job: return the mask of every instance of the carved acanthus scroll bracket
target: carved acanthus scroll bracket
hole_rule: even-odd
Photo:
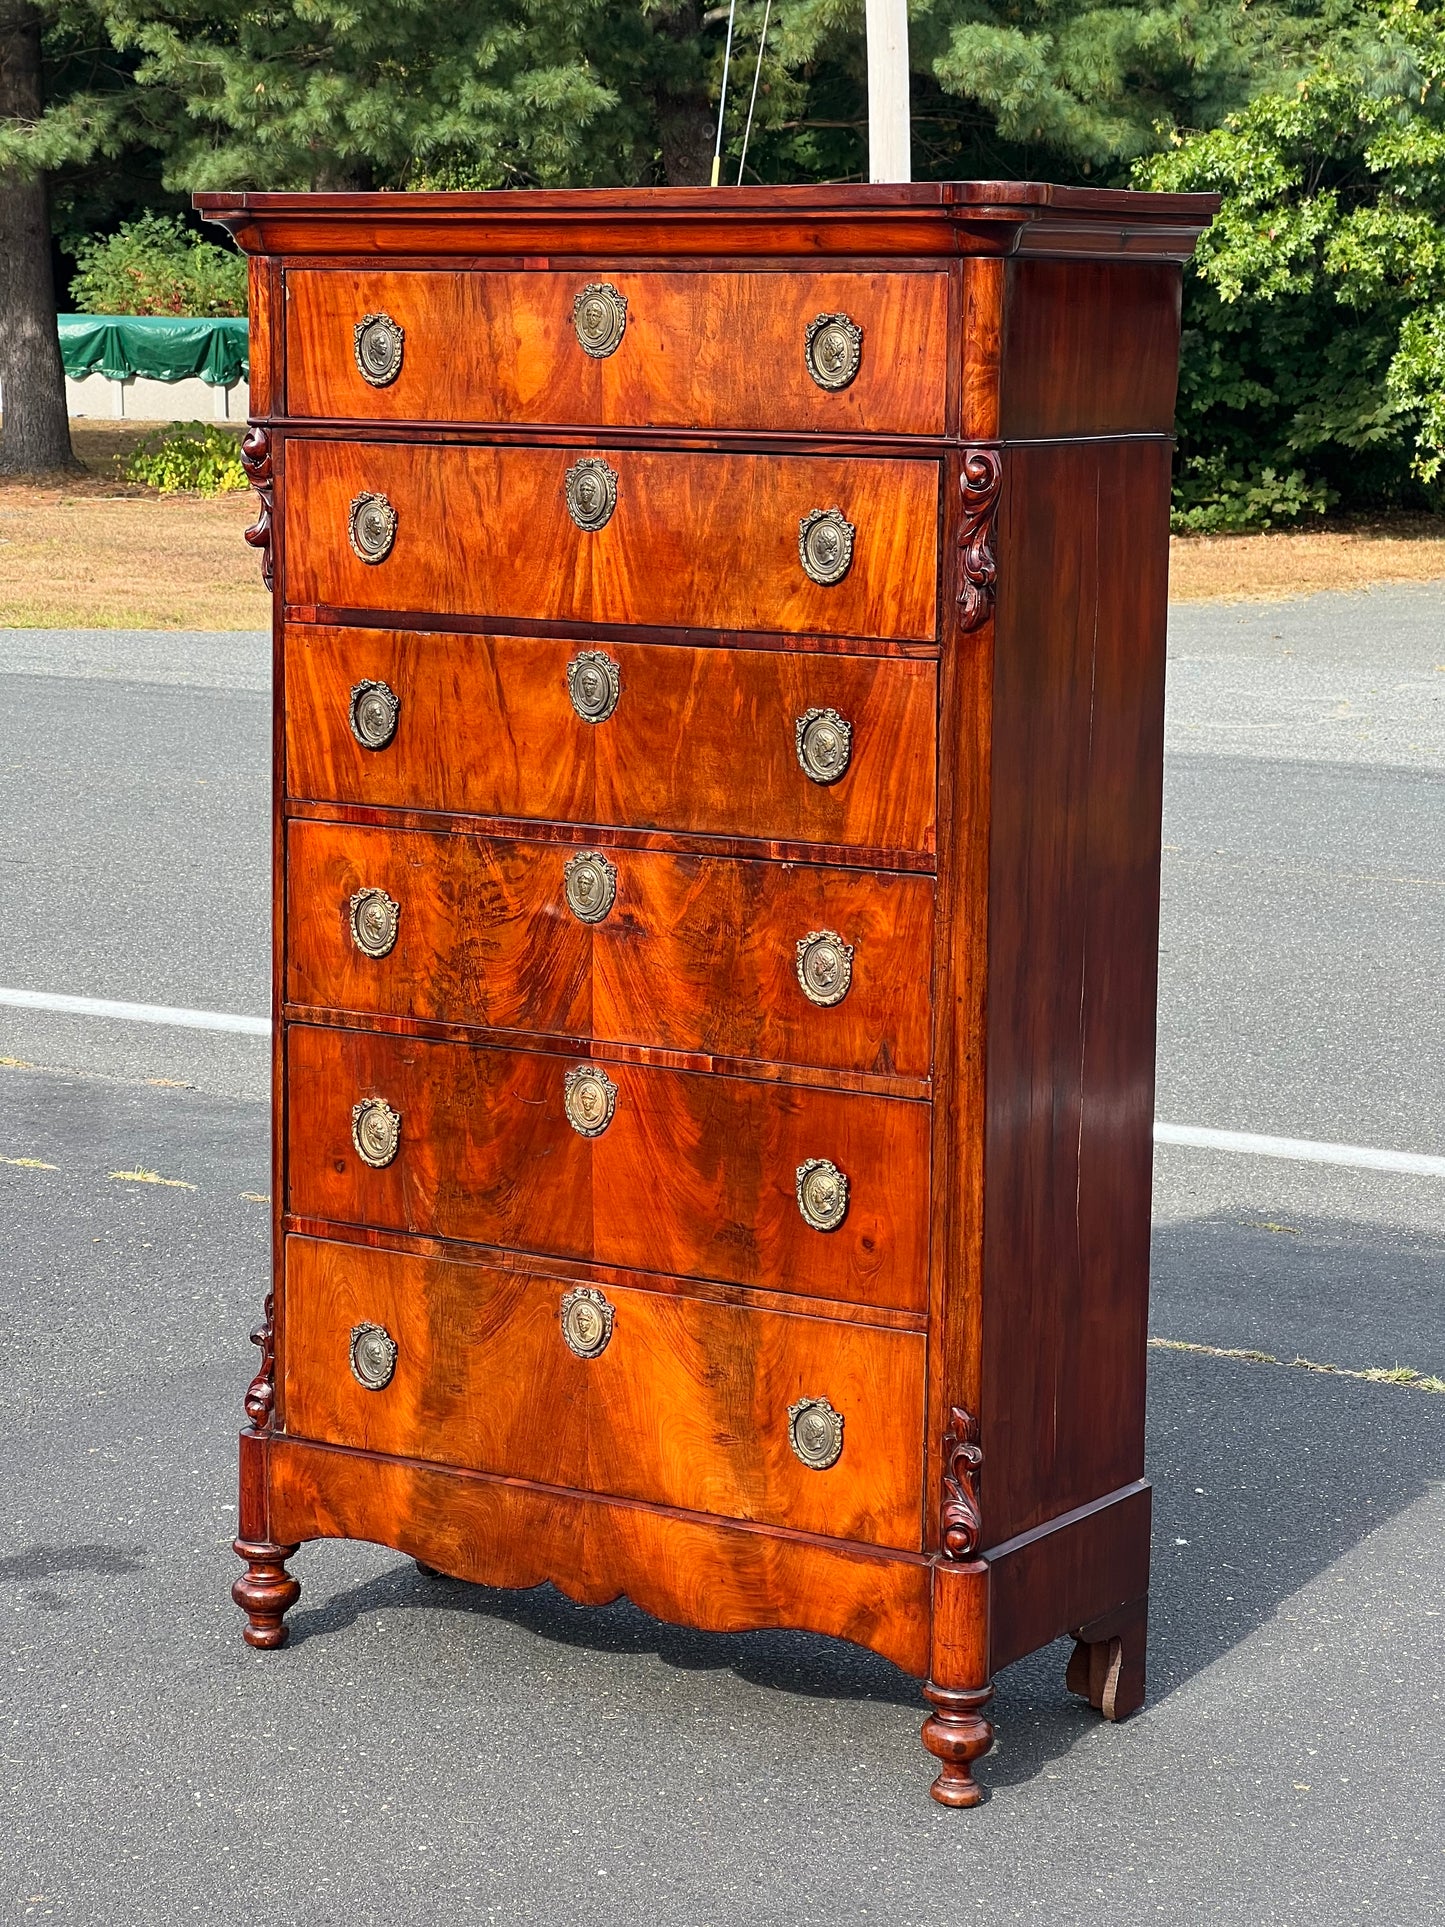
[[[981,1544],[982,1528],[979,1487],[983,1455],[979,1445],[979,1425],[977,1419],[963,1408],[952,1407],[944,1440],[943,1500],[941,1514],[941,1541],[944,1557],[965,1562],[975,1557]]]
[[[244,531],[244,538],[248,544],[260,550],[263,581],[268,590],[272,588],[274,577],[272,532],[274,507],[271,439],[267,429],[254,425],[248,429],[240,448],[240,459],[248,481],[258,496],[259,506],[256,522]]]
[[[245,1395],[245,1409],[254,1429],[261,1433],[269,1429],[275,1396],[274,1373],[274,1293],[268,1293],[264,1305],[262,1323],[251,1332],[251,1340],[261,1351],[260,1366]]]
[[[959,540],[961,629],[967,633],[981,626],[993,612],[996,584],[996,525],[1003,470],[1000,452],[990,448],[970,448],[964,455],[960,481],[963,500],[963,514]]]

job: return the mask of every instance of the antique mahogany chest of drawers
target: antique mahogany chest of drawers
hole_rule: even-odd
[[[416,196],[202,195],[253,258],[250,473],[263,507],[250,534],[275,592],[275,1270],[242,1437],[239,1600],[253,1645],[281,1644],[299,1543],[331,1535],[377,1540],[460,1579],[634,1602],[659,1617],[706,1628],[805,1627],[863,1643],[924,1680],[938,1800],[973,1805],[993,1673],[1065,1632],[1077,1639],[1067,1683],[1113,1719],[1142,1701],[1151,1499],[1142,1474],[1168,506],[1182,263],[1214,208],[1210,198],[981,185]]]

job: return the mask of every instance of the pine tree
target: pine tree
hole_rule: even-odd
[[[251,0],[0,0],[0,170],[5,170],[0,372],[11,407],[0,435],[0,462],[60,461],[66,452],[46,243],[45,194],[60,181],[70,195],[100,160],[142,159],[163,201],[198,188],[373,188],[701,183],[709,177],[727,6],[711,0],[304,0],[266,8]],[[1300,64],[1323,20],[1309,9],[1339,0],[913,0],[915,170],[920,178],[1005,177],[1122,180],[1131,161],[1167,146],[1180,129],[1211,126],[1248,99],[1257,80]],[[747,168],[751,180],[854,179],[867,176],[863,0],[774,0]],[[724,179],[736,178],[765,0],[739,0]],[[43,25],[47,100],[42,108],[36,50]]]
[[[0,0],[0,409],[0,474],[55,471],[77,467],[70,441],[60,352],[56,330],[48,184],[44,168],[18,149],[15,132],[28,135],[43,125],[41,17],[29,0]]]

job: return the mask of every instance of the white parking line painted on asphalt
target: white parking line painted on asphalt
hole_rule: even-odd
[[[0,987],[0,1007],[5,1007],[264,1037],[270,1037],[271,1025],[267,1018],[62,995]]]
[[[1445,1157],[1155,1122],[1154,1137],[1159,1144],[1267,1157],[1346,1168],[1445,1178]],[[7,1007],[269,1038],[272,1024],[266,1018],[0,988],[0,1007]]]
[[[1417,1153],[1335,1144],[1156,1122],[1153,1133],[1157,1143],[1198,1149],[1215,1150],[1341,1167],[1422,1176],[1445,1177],[1445,1157]]]

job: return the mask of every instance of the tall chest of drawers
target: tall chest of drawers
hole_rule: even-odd
[[[1169,478],[1182,268],[1213,199],[964,183],[944,186],[412,196],[201,195],[252,257],[252,411],[244,458],[263,505],[250,535],[275,591],[275,1271],[241,1443],[240,1603],[252,1645],[280,1645],[301,1542],[335,1535],[379,1541],[453,1577],[635,1602],[658,1617],[707,1628],[805,1627],[869,1645],[923,1680],[937,1799],[973,1805],[994,1672],[1066,1632],[1077,1640],[1066,1683],[1114,1719],[1142,1701],[1150,1508],[1142,1461]]]

